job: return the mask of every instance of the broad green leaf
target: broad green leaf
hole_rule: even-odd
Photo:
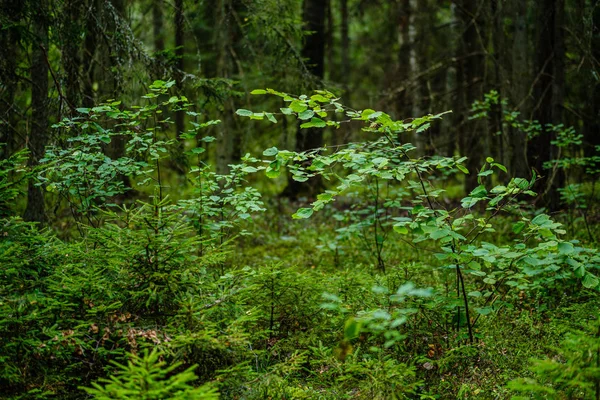
[[[311,208],[299,208],[296,213],[292,215],[292,218],[295,219],[305,219],[310,217],[313,213],[313,209]]]
[[[236,112],[237,115],[246,117],[250,117],[254,115],[254,114],[252,111],[244,109],[238,109]]]
[[[519,221],[512,226],[512,230],[515,234],[519,234],[526,226],[526,223],[523,221]]]
[[[298,115],[298,119],[303,120],[307,120],[313,117],[314,115],[314,111],[312,110],[306,110],[304,111],[299,113]]]
[[[481,308],[475,308],[476,312],[480,314],[480,315],[484,315],[484,316],[489,314],[493,312],[493,309],[490,307],[483,307]]]
[[[266,90],[260,89],[256,89],[250,92],[253,95],[259,95],[266,94],[267,92]]]
[[[273,156],[277,155],[279,151],[278,150],[276,147],[272,147],[263,151],[263,155],[266,156]]]
[[[393,227],[394,231],[400,234],[402,234],[404,235],[409,233],[408,229],[406,226],[402,225],[394,225]]]
[[[297,113],[301,113],[309,108],[308,107],[304,102],[303,102],[296,100],[294,100],[290,105],[290,109],[295,112]]]
[[[311,121],[303,124],[301,126],[302,129],[311,128],[315,127],[316,128],[322,128],[326,126],[326,122],[318,118],[312,118]]]
[[[560,254],[569,254],[573,252],[574,251],[574,247],[572,243],[566,242],[562,242],[558,244],[558,250]]]
[[[586,288],[591,289],[597,287],[600,282],[598,278],[592,274],[588,272],[582,282],[583,286]]]

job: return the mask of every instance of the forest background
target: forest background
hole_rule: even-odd
[[[593,0],[0,0],[0,363],[0,398],[124,398],[132,391],[153,398],[505,398],[519,391],[535,398],[600,398],[600,332],[597,320],[599,279],[597,181],[600,170],[600,2]]]

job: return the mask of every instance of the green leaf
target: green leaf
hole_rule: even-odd
[[[269,165],[266,170],[266,176],[271,179],[276,178],[280,175],[280,170],[281,164],[279,160],[273,160]]]
[[[512,226],[512,229],[513,233],[518,234],[526,227],[526,223],[523,221],[519,221]]]
[[[277,155],[279,151],[278,150],[276,147],[272,147],[263,151],[263,155],[266,156],[273,156]]]
[[[469,174],[469,171],[468,170],[464,165],[460,164],[456,164],[457,169],[458,169],[465,174]]]
[[[474,189],[470,194],[470,197],[481,199],[487,196],[487,191],[484,185],[480,185]]]
[[[407,227],[403,225],[394,225],[393,227],[394,231],[400,234],[404,234],[402,235],[408,234],[408,232],[409,232]]]
[[[292,176],[292,178],[293,180],[299,182],[306,182],[308,179],[308,177],[301,175],[296,174]]]
[[[312,118],[311,121],[303,124],[301,126],[302,129],[311,128],[315,127],[316,128],[322,128],[326,126],[326,122],[318,118]]]
[[[257,172],[258,170],[257,168],[250,166],[246,166],[242,168],[243,173],[244,172],[251,173]]]
[[[292,215],[292,218],[295,219],[306,219],[312,216],[313,212],[313,209],[311,208],[299,208],[296,213]]]
[[[480,314],[485,316],[493,312],[493,309],[490,307],[485,307],[481,308],[475,308],[476,312]]]
[[[290,105],[290,109],[294,112],[298,113],[302,113],[304,111],[308,109],[308,106],[303,102],[296,100],[294,100]]]
[[[307,120],[313,117],[314,115],[314,111],[312,110],[306,110],[302,112],[301,111],[298,115],[298,118],[302,120]]]
[[[344,339],[346,340],[350,340],[355,338],[359,336],[360,332],[361,324],[353,318],[351,318],[346,321],[344,329]]]
[[[495,163],[491,164],[491,165],[496,167],[506,173],[508,172],[506,167],[503,165],[498,163]]]
[[[277,123],[277,121],[272,113],[264,112],[266,113],[264,113],[268,120],[273,123]]]
[[[582,282],[583,286],[586,288],[591,289],[597,287],[600,282],[598,278],[592,274],[588,272]]]
[[[562,242],[558,244],[558,250],[560,254],[569,254],[573,252],[574,251],[574,247],[572,243],[566,242]]]
[[[430,237],[435,240],[440,239],[444,237],[449,236],[450,232],[449,230],[444,228],[445,229],[438,229],[431,232]]]
[[[267,91],[262,89],[256,89],[252,91],[249,93],[253,95],[258,95],[267,94]]]
[[[246,117],[250,117],[254,115],[254,114],[252,111],[244,109],[238,109],[236,112],[237,115]]]

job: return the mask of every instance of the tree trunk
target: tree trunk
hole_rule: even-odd
[[[599,154],[600,151],[596,151],[596,146],[600,146],[600,82],[597,77],[591,84],[591,93],[590,116],[586,121],[584,129],[585,151],[585,155],[588,157]],[[593,8],[592,23],[592,30],[591,53],[595,60],[600,60],[600,3]],[[600,76],[600,68],[597,64],[595,67],[596,77]]]
[[[81,106],[81,96],[80,73],[82,62],[80,51],[82,42],[81,38],[82,28],[82,6],[80,1],[74,0],[66,0],[64,6],[64,12],[65,28],[62,36],[63,50],[62,64],[65,72],[65,94],[67,102],[73,107],[77,107]],[[66,111],[71,112],[73,108],[67,107]]]
[[[185,62],[184,57],[185,53],[184,48],[184,7],[183,0],[175,0],[174,7],[175,5],[175,17],[174,21],[175,33],[175,52],[177,73],[176,74],[177,86],[181,94],[183,91],[183,76],[185,69]],[[175,115],[175,124],[177,137],[178,135],[185,131],[185,115],[184,111],[178,111]]]
[[[322,0],[304,0],[303,20],[305,25],[305,29],[311,33],[306,36],[301,54],[306,61],[308,70],[312,75],[311,79],[320,85],[324,75],[325,41],[325,28],[326,2]],[[323,185],[322,181],[318,176],[306,182],[298,182],[290,178],[288,180],[288,185],[283,194],[293,199],[304,196],[314,196],[321,190]],[[323,143],[323,130],[314,128],[306,129],[298,128],[296,132],[296,143],[295,147],[296,151],[303,151],[322,147]],[[315,85],[309,89],[316,89]]]
[[[459,18],[462,22],[463,32],[460,42],[457,68],[458,88],[457,96],[458,98],[457,109],[460,116],[458,123],[458,139],[460,154],[468,157],[466,166],[470,173],[465,177],[465,191],[468,193],[478,185],[477,178],[477,173],[481,166],[483,160],[486,140],[485,131],[482,120],[469,120],[468,115],[473,101],[483,99],[483,83],[485,67],[485,60],[483,54],[483,46],[481,42],[483,25],[480,20],[481,8],[476,0],[462,0],[458,9]]]
[[[32,122],[29,137],[29,148],[31,152],[29,163],[30,167],[35,167],[43,155],[45,147],[48,141],[48,66],[46,56],[48,45],[48,24],[47,5],[45,0],[39,0],[32,17],[32,21],[34,37],[32,45],[31,77],[32,85]],[[45,211],[43,191],[39,186],[35,186],[34,181],[30,180],[28,184],[28,194],[27,203],[24,215],[24,220],[44,223],[48,220]]]
[[[510,81],[507,90],[511,105],[517,107],[521,118],[526,118],[530,115],[531,103],[529,88],[531,84],[530,63],[530,43],[527,22],[527,16],[528,0],[510,0],[508,15],[513,22],[512,39],[510,46],[511,52]],[[527,152],[527,141],[526,132],[509,126],[509,148],[508,152],[510,173],[514,177],[528,178],[532,174],[528,167]]]
[[[216,33],[214,40],[216,46],[217,60],[217,71],[218,77],[233,79],[242,72],[237,70],[236,61],[234,58],[235,51],[234,49],[239,39],[239,34],[236,22],[232,14],[235,10],[239,14],[242,3],[238,0],[220,0],[215,10],[220,28]],[[241,155],[241,137],[239,133],[239,129],[233,116],[235,113],[235,105],[232,97],[230,95],[225,101],[223,105],[223,113],[220,119],[222,120],[217,149],[217,173],[221,174],[225,174],[229,172],[229,165],[240,161]]]
[[[409,35],[410,56],[409,63],[411,83],[409,87],[410,101],[412,106],[410,112],[410,116],[417,119],[427,113],[428,109],[427,77],[418,77],[419,73],[427,69],[427,47],[428,41],[426,40],[427,16],[428,11],[427,0],[410,0],[409,5]],[[430,129],[423,132],[413,134],[413,142],[417,149],[414,154],[422,156],[431,153],[428,148]]]
[[[0,104],[0,143],[5,145],[0,147],[0,160],[4,159],[9,157],[17,146],[17,117],[15,109],[15,97],[19,81],[17,74],[18,58],[20,35],[17,23],[21,20],[22,6],[22,2],[11,0],[0,0],[0,13],[15,24],[5,29],[0,36],[0,78],[3,88],[0,92],[2,96]]]
[[[350,49],[349,30],[348,0],[340,0],[340,5],[341,21],[340,25],[341,35],[341,73],[342,75],[341,80],[344,86],[345,92],[349,91],[347,85],[351,82],[349,53]]]
[[[95,64],[94,60],[98,46],[98,28],[96,20],[96,16],[99,14],[98,0],[88,0],[86,7],[85,35],[83,53],[83,61],[82,65],[83,71],[83,97],[82,102],[85,107],[93,107],[96,101],[94,92],[95,74]]]
[[[162,0],[154,0],[152,9],[153,13],[153,30],[154,48],[155,52],[162,52],[165,48],[163,27],[164,25],[163,8],[163,4]]]
[[[543,200],[546,205],[552,210],[556,210],[559,206],[559,197],[556,188],[560,183],[560,179],[553,179],[553,170],[544,170],[544,163],[556,158],[555,147],[550,144],[555,137],[551,129],[546,129],[546,124],[556,124],[560,122],[564,85],[564,37],[561,23],[564,10],[564,0],[538,0],[536,3],[538,12],[537,21],[539,28],[536,44],[535,72],[538,77],[533,92],[536,103],[533,113],[533,119],[537,120],[542,126],[542,132],[536,137],[530,140],[528,148],[528,155],[531,167],[535,169],[538,175],[543,177],[537,184],[536,189],[539,193],[547,194]]]

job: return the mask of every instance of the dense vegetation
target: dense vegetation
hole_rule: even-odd
[[[599,93],[600,5],[593,1],[548,0],[462,1],[247,0],[190,1],[0,0],[0,92],[3,104],[0,119],[0,398],[202,399],[600,399],[600,268],[597,180],[600,170]]]

